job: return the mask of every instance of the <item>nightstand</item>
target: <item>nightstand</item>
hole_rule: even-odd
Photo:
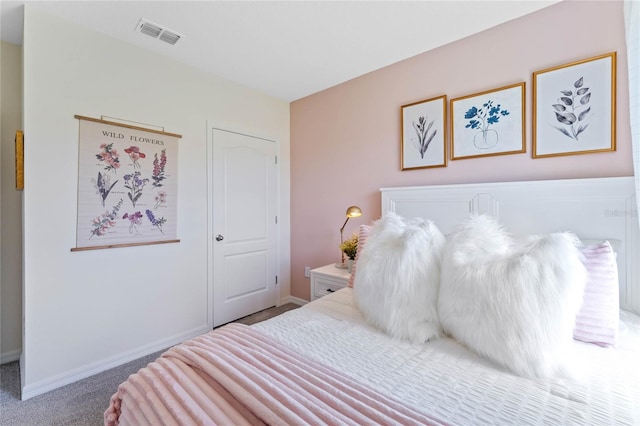
[[[310,272],[311,282],[311,301],[313,301],[328,294],[346,287],[350,276],[350,274],[347,269],[336,268],[334,263],[311,270]]]

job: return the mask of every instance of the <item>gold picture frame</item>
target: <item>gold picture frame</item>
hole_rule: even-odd
[[[18,130],[15,136],[15,166],[16,190],[24,190],[24,141],[23,132]]]
[[[446,167],[447,157],[446,153],[447,137],[446,115],[447,95],[443,95],[401,106],[400,116],[401,124],[401,170],[420,169]]]
[[[465,96],[450,100],[450,127],[450,159],[454,160],[522,153],[526,152],[525,125],[525,82],[518,83]]]
[[[616,52],[609,53],[533,72],[533,119],[532,134],[533,144],[532,155],[534,159],[540,158],[616,151]]]

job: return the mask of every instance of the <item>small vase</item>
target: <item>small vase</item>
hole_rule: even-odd
[[[498,142],[498,134],[496,130],[492,129],[488,129],[486,130],[482,130],[474,135],[474,146],[479,149],[488,149],[492,148],[496,146]]]
[[[354,260],[355,259],[347,259],[347,268],[349,273],[353,272],[352,271],[352,268]]]

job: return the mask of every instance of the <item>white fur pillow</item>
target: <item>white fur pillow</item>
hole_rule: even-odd
[[[516,244],[490,216],[476,216],[465,222],[449,237],[442,260],[442,276],[438,304],[439,317],[444,331],[471,349],[521,375],[532,377],[549,377],[568,374],[576,315],[581,305],[586,276],[578,239],[570,233],[557,233],[544,236],[532,236]]]
[[[440,277],[440,263],[445,241],[443,235],[432,222],[419,219],[407,221],[394,213],[388,213],[374,224],[358,261],[358,270],[354,285],[354,301],[368,322],[377,328],[396,338],[407,340],[413,343],[423,343],[441,334],[436,307]]]

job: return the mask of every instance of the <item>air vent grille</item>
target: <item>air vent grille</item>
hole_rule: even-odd
[[[160,40],[170,44],[174,45],[180,40],[181,36],[166,30],[162,32],[162,33],[159,37]]]
[[[161,27],[151,24],[147,22],[145,22],[141,24],[140,28],[140,32],[151,37],[158,38],[164,30]]]
[[[176,32],[163,27],[144,18],[141,18],[137,26],[136,30],[144,34],[149,36],[160,40],[171,45],[175,45],[183,36]]]

